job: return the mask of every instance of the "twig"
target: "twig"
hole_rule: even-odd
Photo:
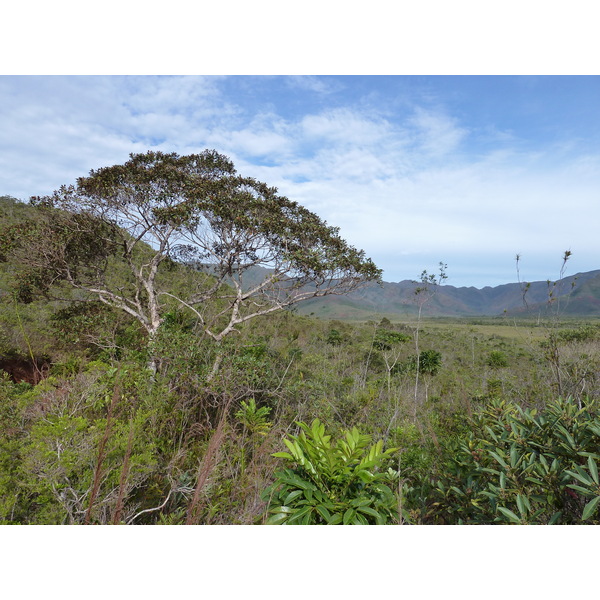
[[[156,507],[155,507],[141,511],[128,520],[127,523],[129,525],[136,519],[143,514],[160,510],[165,507],[169,500],[173,492],[176,491],[173,487],[169,492],[166,498],[162,504]]]

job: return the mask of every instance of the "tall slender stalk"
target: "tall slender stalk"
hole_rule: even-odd
[[[112,521],[113,524],[120,524],[123,508],[123,504],[127,480],[129,475],[129,466],[132,450],[133,436],[134,432],[133,419],[130,419],[129,432],[126,452],[124,458],[119,484],[118,496],[113,514]]]
[[[432,274],[428,274],[426,270],[421,273],[420,284],[415,290],[415,294],[418,304],[418,315],[415,336],[416,368],[414,392],[413,419],[416,423],[417,414],[418,396],[420,370],[420,355],[419,336],[421,327],[422,313],[424,305],[434,297],[438,287],[447,278],[446,271],[447,265],[440,261],[439,266],[439,273],[437,277]]]
[[[116,380],[111,401],[108,411],[106,424],[104,432],[99,444],[98,451],[98,456],[94,472],[94,477],[92,487],[90,494],[88,508],[86,512],[84,524],[90,524],[91,520],[91,514],[95,500],[99,490],[102,473],[102,468],[104,460],[106,456],[106,446],[111,433],[113,412],[118,398],[120,397],[120,381]]]
[[[224,436],[224,430],[232,398],[229,398],[222,409],[220,418],[217,427],[209,441],[207,449],[199,468],[194,494],[187,511],[186,524],[197,524],[199,517],[199,511],[201,507],[201,493],[207,481],[215,466],[218,451],[222,444]]]

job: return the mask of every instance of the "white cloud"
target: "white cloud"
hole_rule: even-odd
[[[221,123],[206,133],[205,140],[207,145],[215,148],[222,152],[249,157],[253,159],[262,158],[268,158],[275,162],[279,163],[292,157],[296,140],[292,131],[293,127],[278,116],[271,113],[255,115],[251,122],[240,128],[230,126],[226,123]]]
[[[291,144],[290,139],[280,134],[267,130],[254,130],[247,128],[242,130],[229,132],[213,132],[207,135],[208,144],[222,148],[225,150],[252,156],[257,158],[274,155],[280,156],[288,154]]]
[[[301,120],[302,134],[309,140],[315,140],[346,145],[351,144],[361,146],[378,143],[388,136],[390,132],[390,126],[385,120],[366,117],[350,109],[337,109],[317,114],[307,115]]]
[[[214,148],[231,156],[241,174],[254,176],[279,188],[281,193],[313,210],[330,224],[340,226],[342,235],[386,269],[385,278],[392,281],[412,277],[444,260],[460,274],[464,263],[472,264],[479,284],[486,283],[483,260],[496,275],[506,271],[506,281],[514,280],[512,259],[518,251],[533,258],[548,255],[550,263],[570,245],[575,258],[587,256],[580,270],[596,269],[598,192],[600,188],[600,154],[578,151],[577,141],[524,150],[516,134],[492,128],[476,131],[443,110],[419,107],[406,114],[379,111],[371,101],[367,110],[359,103],[287,114],[274,101],[257,112],[248,110],[242,97],[226,97],[220,79],[199,77],[135,78],[88,77],[84,78],[0,78],[0,193],[26,198],[33,194],[46,194],[94,168],[125,161],[129,152],[143,152],[149,148],[188,153]],[[326,98],[330,80],[303,78],[285,80],[288,85],[308,88]],[[468,153],[468,144],[472,138],[486,139],[492,150]],[[467,273],[462,280],[455,278],[455,284],[469,283]]]
[[[456,125],[456,121],[438,112],[434,112],[421,108],[417,108],[414,115],[408,122],[415,127],[416,142],[425,153],[434,156],[444,156],[456,150],[467,135],[467,130]]]

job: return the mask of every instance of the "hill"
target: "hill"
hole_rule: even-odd
[[[539,315],[551,311],[570,316],[600,316],[600,269],[566,277],[557,282],[539,281],[528,284],[514,283],[482,288],[442,285],[435,287],[435,293],[427,304],[427,314],[431,316],[495,316],[504,314],[515,315]],[[334,296],[306,301],[298,308],[299,313],[325,318],[361,320],[383,316],[414,315],[417,311],[416,290],[419,284],[407,280],[397,283],[385,282],[380,286],[373,284],[342,298]]]
[[[427,303],[427,315],[441,317],[498,316],[502,315],[521,316],[542,316],[549,313],[567,316],[600,316],[600,269],[568,276],[558,281],[518,282],[481,288],[444,285],[436,286],[434,294]],[[298,314],[330,319],[362,321],[384,317],[412,316],[417,314],[418,306],[415,291],[421,284],[408,280],[398,282],[384,282],[380,285],[372,283],[354,292],[342,296],[334,295],[304,301],[296,307]],[[271,271],[262,267],[255,267],[245,273],[244,288],[250,288],[261,282]]]

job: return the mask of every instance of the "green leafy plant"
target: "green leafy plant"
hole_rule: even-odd
[[[343,342],[343,337],[341,333],[336,329],[331,329],[328,334],[327,337],[326,342],[331,345],[339,345]]]
[[[474,417],[470,433],[446,449],[448,458],[440,467],[425,518],[434,522],[459,523],[563,524],[597,523],[600,494],[598,471],[600,440],[600,418],[592,403],[581,410],[571,399],[558,399],[539,413],[534,409],[524,409],[507,401],[492,400],[486,408]]]
[[[373,344],[378,350],[390,350],[394,345],[406,342],[412,339],[407,335],[402,333],[383,329],[380,329],[376,331]]]
[[[263,499],[269,502],[269,524],[385,524],[393,522],[398,516],[397,499],[390,486],[398,474],[391,469],[384,470],[387,460],[396,449],[383,450],[383,444],[381,440],[371,445],[371,436],[362,434],[355,428],[343,432],[342,437],[333,443],[320,420],[316,419],[310,426],[301,422],[297,423],[301,430],[300,434],[283,440],[290,452],[279,452],[272,455],[285,460],[292,466],[277,473],[275,482],[263,493]]]
[[[404,366],[404,369],[410,371],[417,372],[422,375],[425,374],[436,375],[442,364],[442,354],[435,350],[425,350],[420,352],[418,356],[411,356]]]
[[[271,428],[271,423],[267,420],[272,408],[266,407],[257,408],[256,403],[254,398],[250,398],[248,402],[242,401],[241,403],[241,407],[235,414],[236,419],[251,433],[255,433],[265,436]]]
[[[508,366],[508,360],[506,356],[503,352],[498,350],[495,350],[490,352],[485,363],[489,366],[495,368],[502,368]]]
[[[596,514],[598,506],[600,503],[600,486],[597,462],[590,453],[585,466],[576,465],[573,470],[567,470],[566,473],[577,480],[577,484],[569,484],[567,487],[578,492],[587,498],[592,498],[586,504],[581,515],[581,520],[586,521],[590,519]]]

